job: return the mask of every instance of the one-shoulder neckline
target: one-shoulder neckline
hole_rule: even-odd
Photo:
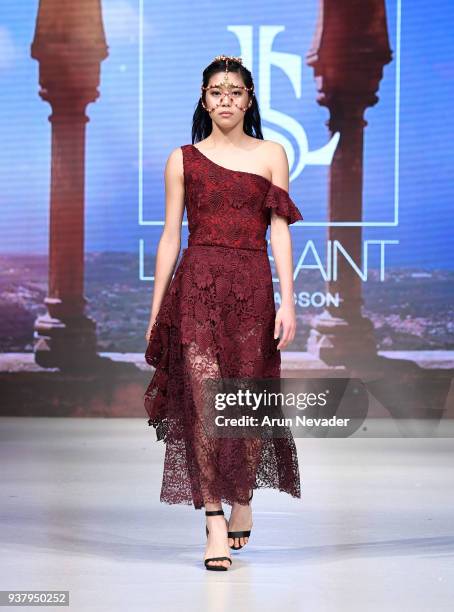
[[[236,170],[225,167],[217,163],[212,160],[207,156],[200,151],[194,144],[188,145],[195,150],[204,158],[213,165],[224,170],[224,171],[253,176],[261,179],[267,183],[271,186],[281,189],[287,193],[286,190],[272,183],[269,179],[264,176],[257,173],[249,172],[248,171]]]

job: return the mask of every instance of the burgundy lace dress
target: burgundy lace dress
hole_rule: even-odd
[[[192,504],[198,509],[211,501],[247,503],[250,488],[276,488],[295,497],[301,497],[297,454],[291,431],[283,438],[215,438],[206,434],[201,413],[204,378],[280,378],[281,354],[277,347],[280,338],[274,339],[275,309],[272,275],[267,250],[266,232],[273,209],[290,224],[303,218],[287,192],[259,174],[228,169],[212,161],[191,144],[182,145],[184,172],[185,198],[189,231],[188,243],[166,292],[152,329],[145,355],[146,362],[156,368],[144,396],[144,404],[149,417],[148,423],[156,429],[157,440],[165,441],[166,448],[160,501],[170,503]]]

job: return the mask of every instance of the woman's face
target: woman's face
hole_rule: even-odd
[[[247,109],[251,98],[240,75],[240,73],[220,71],[211,76],[205,92],[205,106],[209,113],[212,120],[220,127],[232,127],[242,120]]]

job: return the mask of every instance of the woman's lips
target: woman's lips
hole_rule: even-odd
[[[223,116],[230,116],[234,113],[226,112],[221,112],[220,115]]]

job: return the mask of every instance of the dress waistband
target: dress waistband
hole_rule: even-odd
[[[267,253],[267,250],[265,246],[263,248],[243,247],[235,247],[224,245],[212,244],[199,243],[193,244],[187,246],[183,251],[183,252],[190,248],[203,247],[208,247],[225,249],[232,250],[237,251],[235,250],[255,251],[260,252]]]

